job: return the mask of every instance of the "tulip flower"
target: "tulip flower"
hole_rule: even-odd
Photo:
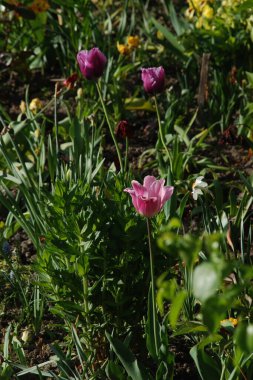
[[[77,55],[77,60],[81,71],[83,75],[86,79],[91,80],[96,79],[102,76],[105,67],[107,62],[107,58],[105,56],[99,49],[95,47],[90,50],[84,50],[80,51]]]
[[[151,223],[150,218],[160,212],[163,207],[168,199],[170,199],[173,193],[174,187],[170,186],[164,186],[165,180],[163,179],[158,180],[153,176],[146,176],[142,185],[138,182],[134,180],[132,182],[132,188],[126,188],[124,191],[129,193],[131,195],[133,204],[137,212],[147,218],[147,226],[149,247],[150,259],[151,288],[152,311],[153,315],[153,321],[154,345],[157,358],[159,353],[158,344],[158,331],[157,326],[158,322],[157,317],[156,301],[155,290],[154,267],[154,258],[152,250],[151,235]]]
[[[165,73],[164,69],[161,65],[160,67],[147,68],[143,68],[142,71],[141,75],[145,91],[151,94],[155,94],[163,91],[165,82]]]
[[[161,211],[166,202],[166,201],[170,199],[173,193],[174,187],[170,186],[164,186],[165,181],[164,179],[156,180],[156,178],[152,176],[145,176],[143,185],[133,179],[132,184],[132,189],[127,187],[124,191],[129,193],[131,195],[133,204],[137,212],[142,215],[148,218],[152,217]]]

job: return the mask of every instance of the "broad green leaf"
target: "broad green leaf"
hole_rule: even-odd
[[[148,380],[150,377],[146,370],[140,368],[140,366],[137,360],[132,353],[126,346],[125,344],[124,344],[116,338],[111,336],[110,334],[106,332],[106,336],[109,341],[112,348],[115,353],[121,362],[127,373],[133,380]]]
[[[110,380],[126,380],[126,376],[123,369],[116,363],[110,360],[109,360],[106,367],[105,372],[106,370],[106,374]]]
[[[169,318],[169,320],[172,328],[173,330],[176,326],[178,319],[180,313],[184,303],[184,301],[187,295],[187,292],[183,290],[178,292],[177,292],[174,298],[170,307]]]
[[[239,324],[236,330],[235,339],[236,343],[240,348],[243,352],[250,354],[253,352],[253,324],[239,323]]]
[[[189,334],[203,333],[208,331],[207,327],[197,322],[187,322],[181,326],[177,329],[173,335],[173,336],[177,336]]]
[[[212,357],[205,353],[204,349],[200,349],[199,350],[198,345],[194,345],[190,351],[190,354],[193,359],[198,370],[200,376],[202,380],[220,379],[221,370],[220,367],[219,363],[216,362]]]
[[[210,297],[215,294],[220,285],[221,279],[216,267],[211,263],[203,263],[195,268],[193,275],[193,292],[194,296],[202,302],[204,302]]]
[[[150,101],[140,98],[129,98],[125,99],[125,109],[128,110],[143,110],[148,111],[155,112],[155,108]]]

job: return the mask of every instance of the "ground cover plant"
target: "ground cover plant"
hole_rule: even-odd
[[[0,96],[0,284],[2,291],[0,311],[0,379],[58,379],[165,380],[169,379],[238,380],[253,379],[252,251],[253,163],[253,33],[252,0],[224,1],[156,1],[42,0],[26,1],[6,0],[1,3],[0,75],[2,87]]]

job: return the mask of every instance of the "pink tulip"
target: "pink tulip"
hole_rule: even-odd
[[[173,193],[174,187],[170,186],[164,186],[165,180],[163,179],[158,180],[153,176],[145,176],[143,185],[133,179],[132,184],[132,189],[128,188],[123,190],[131,195],[133,204],[137,212],[142,215],[149,218],[155,215],[160,212],[164,205],[165,205],[166,201],[170,199]]]
[[[84,50],[80,51],[77,55],[77,60],[81,71],[84,77],[89,80],[96,79],[102,76],[105,67],[107,62],[107,58],[105,56],[99,49],[95,47],[90,50]]]
[[[161,65],[160,67],[147,68],[143,68],[142,71],[141,75],[145,91],[152,94],[155,94],[163,91],[165,82],[165,73],[164,69]]]

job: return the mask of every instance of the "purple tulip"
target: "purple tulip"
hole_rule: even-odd
[[[99,78],[102,75],[107,62],[107,58],[105,56],[99,49],[95,47],[90,50],[84,50],[80,51],[77,55],[77,60],[81,71],[83,75],[86,79],[91,80]]]
[[[164,69],[161,65],[160,67],[147,68],[143,68],[142,71],[141,75],[145,91],[151,94],[155,94],[163,91],[165,83],[165,73]]]
[[[174,191],[174,187],[170,186],[164,186],[165,181],[164,179],[156,180],[156,178],[152,176],[145,176],[143,185],[133,179],[132,184],[132,189],[128,188],[123,190],[131,195],[133,204],[137,212],[142,215],[146,217],[151,217],[155,215],[160,212],[166,202],[166,201],[170,199]]]

